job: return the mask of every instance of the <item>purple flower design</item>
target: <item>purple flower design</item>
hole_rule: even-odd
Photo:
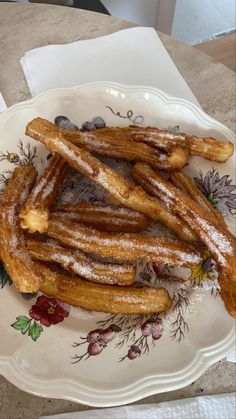
[[[200,174],[200,178],[195,177],[194,179],[196,183],[201,190],[206,196],[209,201],[211,202],[214,207],[227,217],[236,213],[236,193],[232,192],[236,190],[236,185],[232,185],[232,179],[229,178],[229,175],[220,176],[218,171],[212,168],[212,170],[207,172],[204,176],[201,172]]]

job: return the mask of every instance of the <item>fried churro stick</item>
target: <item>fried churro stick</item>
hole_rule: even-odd
[[[120,233],[100,231],[89,227],[63,218],[58,216],[51,216],[49,222],[48,235],[72,247],[80,249],[86,252],[94,252],[105,257],[112,257],[123,260],[136,260],[141,258],[161,264],[172,264],[178,266],[184,266],[188,267],[201,262],[201,257],[198,251],[189,245],[179,241],[171,239],[165,236],[143,236],[133,233]]]
[[[132,285],[135,279],[136,269],[134,265],[130,263],[124,263],[120,264],[116,263],[107,263],[93,259],[79,250],[71,249],[64,247],[59,242],[48,240],[43,242],[34,238],[27,238],[27,247],[32,257],[38,260],[57,263],[70,272],[81,276],[93,282],[113,285],[114,284],[122,286]]]
[[[35,169],[32,165],[25,165],[15,169],[11,178],[8,182],[1,198],[1,213],[0,218],[1,222],[0,237],[0,248],[1,258],[8,273],[16,288],[20,292],[34,292],[39,290],[40,281],[43,279],[40,272],[34,264],[30,257],[29,253],[26,247],[24,236],[19,224],[18,213],[35,183],[37,177],[37,173]]]
[[[80,148],[61,137],[56,136],[54,137],[47,137],[44,142],[44,143],[48,149],[61,155],[72,167],[91,179],[101,186],[121,203],[127,207],[145,214],[147,216],[163,223],[178,236],[185,241],[191,242],[197,239],[195,235],[181,219],[167,210],[163,204],[157,199],[146,194],[146,193],[142,188],[133,185],[112,169],[91,155],[89,151]]]
[[[211,216],[191,198],[165,179],[152,170],[151,167],[144,163],[136,163],[132,170],[133,177],[146,189],[154,195],[160,196],[160,193],[164,197],[167,205],[171,210],[177,213],[198,233],[201,240],[208,248],[211,253],[219,263],[220,266],[223,266],[229,269],[229,273],[232,273],[232,269],[236,271],[236,261],[235,259],[236,249],[235,245],[236,241],[234,236],[223,226],[219,226],[215,219]],[[233,277],[236,282],[236,276],[233,276]]]
[[[236,293],[236,239],[232,234],[213,217],[198,204],[180,190],[157,174],[145,163],[136,163],[132,171],[132,174],[136,180],[140,182],[148,191],[158,196],[161,194],[165,196],[168,207],[180,215],[199,236],[202,241],[207,247],[217,263],[220,271],[220,278],[222,278],[223,287],[222,298],[223,298],[227,309],[231,315],[236,315],[232,302]]]
[[[127,314],[143,314],[163,312],[169,309],[172,302],[167,290],[163,288],[153,288],[145,287],[141,288],[127,287],[122,287],[107,285],[96,284],[79,278],[73,279],[67,275],[55,272],[41,264],[39,264],[45,279],[41,285],[40,290],[45,294],[53,297],[65,303],[80,307],[87,310],[101,312]]]
[[[26,126],[26,134],[35,139],[43,142],[47,136],[58,135],[59,132],[63,134],[64,138],[77,145],[80,147],[85,148],[100,155],[119,158],[132,161],[147,161],[152,167],[164,170],[177,170],[183,168],[187,163],[189,152],[178,145],[170,149],[167,154],[144,143],[137,144],[137,142],[132,140],[131,136],[122,133],[118,136],[116,130],[120,131],[120,129],[114,129],[106,128],[88,132],[75,131],[64,129],[42,118],[35,118]]]
[[[166,130],[159,130],[158,128],[148,127],[138,127],[132,126],[130,135],[133,140],[138,142],[145,143],[151,146],[168,151],[177,146],[186,147],[189,149],[190,154],[200,156],[206,159],[222,163],[227,161],[232,155],[234,151],[234,144],[228,141],[221,141],[211,137],[198,137],[179,132],[173,132]]]
[[[68,169],[67,163],[59,156],[55,154],[47,167],[39,179],[36,185],[31,192],[25,204],[20,213],[21,222],[21,226],[23,229],[27,229],[32,233],[37,232],[43,233],[47,230],[49,213],[50,208],[54,202],[60,185],[67,173]]]
[[[58,215],[64,218],[79,222],[96,228],[100,230],[123,232],[138,232],[145,229],[148,225],[148,220],[146,216],[136,211],[129,210],[128,208],[114,207],[108,205],[104,206],[100,204],[91,204],[85,201],[75,205],[64,204],[58,207],[52,213],[52,215]]]
[[[172,172],[170,177],[173,183],[180,189],[188,195],[200,205],[210,216],[214,218],[223,226],[227,228],[224,218],[220,212],[210,203],[206,197],[198,187],[192,178],[183,172],[179,171],[179,172]]]
[[[224,141],[218,140],[212,137],[202,137],[192,136],[185,133],[177,132],[172,132],[168,130],[162,130],[155,127],[145,127],[133,126],[121,128],[119,127],[110,127],[99,129],[99,138],[108,138],[108,143],[110,138],[112,138],[118,142],[122,139],[127,142],[131,140],[139,143],[140,145],[144,143],[150,146],[169,152],[175,147],[187,148],[191,154],[200,156],[209,160],[220,162],[225,162],[231,157],[234,151],[234,145],[229,141]],[[53,124],[41,118],[36,118],[26,126],[26,134],[37,140],[44,141],[45,136],[52,135]],[[79,133],[59,128],[59,130],[69,141],[79,144],[77,140]],[[184,154],[179,162],[179,165],[184,163]]]

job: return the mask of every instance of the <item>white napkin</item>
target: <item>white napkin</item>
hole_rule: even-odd
[[[115,408],[101,409],[54,415],[41,417],[41,419],[112,419],[192,419],[234,419],[236,410],[235,399],[235,393],[230,393],[211,396],[204,396],[154,404],[140,405],[133,406],[133,405]]]
[[[5,101],[0,91],[0,112],[1,112],[7,109],[7,106]]]
[[[236,349],[235,347],[234,351],[229,354],[226,358],[226,360],[230,362],[234,362],[235,364],[236,360]]]
[[[67,87],[94,81],[112,81],[127,84],[152,86],[162,89],[171,95],[184,98],[200,106],[196,98],[176,67],[163,45],[154,29],[138,27],[124,30],[108,35],[88,40],[84,40],[62,45],[50,45],[28,51],[21,59],[21,63],[32,97],[48,89],[60,87]]]

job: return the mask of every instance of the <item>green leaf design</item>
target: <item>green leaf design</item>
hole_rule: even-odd
[[[170,126],[166,129],[169,131],[174,132],[176,133],[179,132],[179,127],[180,129],[179,125],[174,125],[176,126]]]
[[[11,279],[7,273],[4,267],[4,266],[0,261],[0,289],[3,289],[6,284],[8,283],[10,285],[12,284],[12,280]]]
[[[208,201],[214,206],[216,206],[219,201],[220,200],[216,197],[215,197],[213,193],[210,193],[207,197]]]
[[[19,316],[16,318],[16,322],[11,325],[14,329],[21,331],[22,334],[26,334],[28,331],[28,336],[30,336],[34,342],[35,341],[40,337],[41,333],[43,330],[42,326],[35,321],[34,322],[33,324],[30,323],[34,320],[32,319],[22,315],[23,316]]]
[[[35,341],[40,337],[41,333],[43,330],[42,326],[36,322],[34,320],[34,324],[30,326],[28,333],[30,337],[31,335],[32,340]]]
[[[26,316],[18,316],[16,319],[17,321],[11,325],[11,326],[17,330],[21,331],[22,334],[25,334],[28,330],[30,326],[30,324],[32,320],[31,318],[27,318]]]

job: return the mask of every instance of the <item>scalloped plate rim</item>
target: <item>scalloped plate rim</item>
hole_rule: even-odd
[[[219,348],[216,354],[209,354],[209,348],[200,349],[190,364],[185,369],[179,372],[183,381],[176,379],[175,385],[172,378],[169,385],[157,380],[157,376],[146,376],[130,385],[119,390],[99,391],[92,387],[86,387],[72,380],[54,379],[49,383],[47,380],[39,380],[34,374],[33,378],[24,371],[22,376],[22,369],[16,364],[12,364],[12,358],[4,357],[0,357],[0,364],[3,368],[1,372],[3,376],[9,380],[14,385],[21,389],[37,396],[51,398],[60,398],[84,404],[85,405],[97,407],[107,407],[116,406],[133,402],[153,394],[176,390],[190,384],[202,375],[208,367],[224,357],[226,351],[228,353],[234,348],[235,342],[235,336],[233,328],[230,335],[223,340],[226,341],[224,348]],[[187,378],[183,373],[187,369]],[[193,374],[192,365],[196,366]],[[40,383],[40,391],[36,388]],[[218,342],[218,346],[221,346],[222,342]],[[189,368],[192,371],[188,372]],[[72,395],[73,391],[76,394]],[[111,397],[108,396],[111,392]],[[201,369],[199,366],[202,365]]]
[[[20,102],[13,105],[1,113],[0,114],[0,120],[5,117],[9,113],[17,109],[24,107],[30,107],[48,96],[66,94],[70,93],[72,95],[78,91],[82,90],[91,89],[91,90],[97,87],[109,88],[113,88],[119,90],[125,91],[130,94],[139,92],[146,93],[150,93],[155,95],[159,97],[166,103],[181,104],[192,110],[199,117],[204,120],[204,122],[212,126],[212,124],[220,130],[229,138],[235,139],[235,136],[232,130],[210,116],[203,110],[196,105],[192,103],[185,99],[177,97],[172,96],[159,89],[148,86],[128,85],[118,83],[102,81],[87,83],[81,85],[64,88],[59,88],[51,89],[41,93],[34,97],[25,101]]]

